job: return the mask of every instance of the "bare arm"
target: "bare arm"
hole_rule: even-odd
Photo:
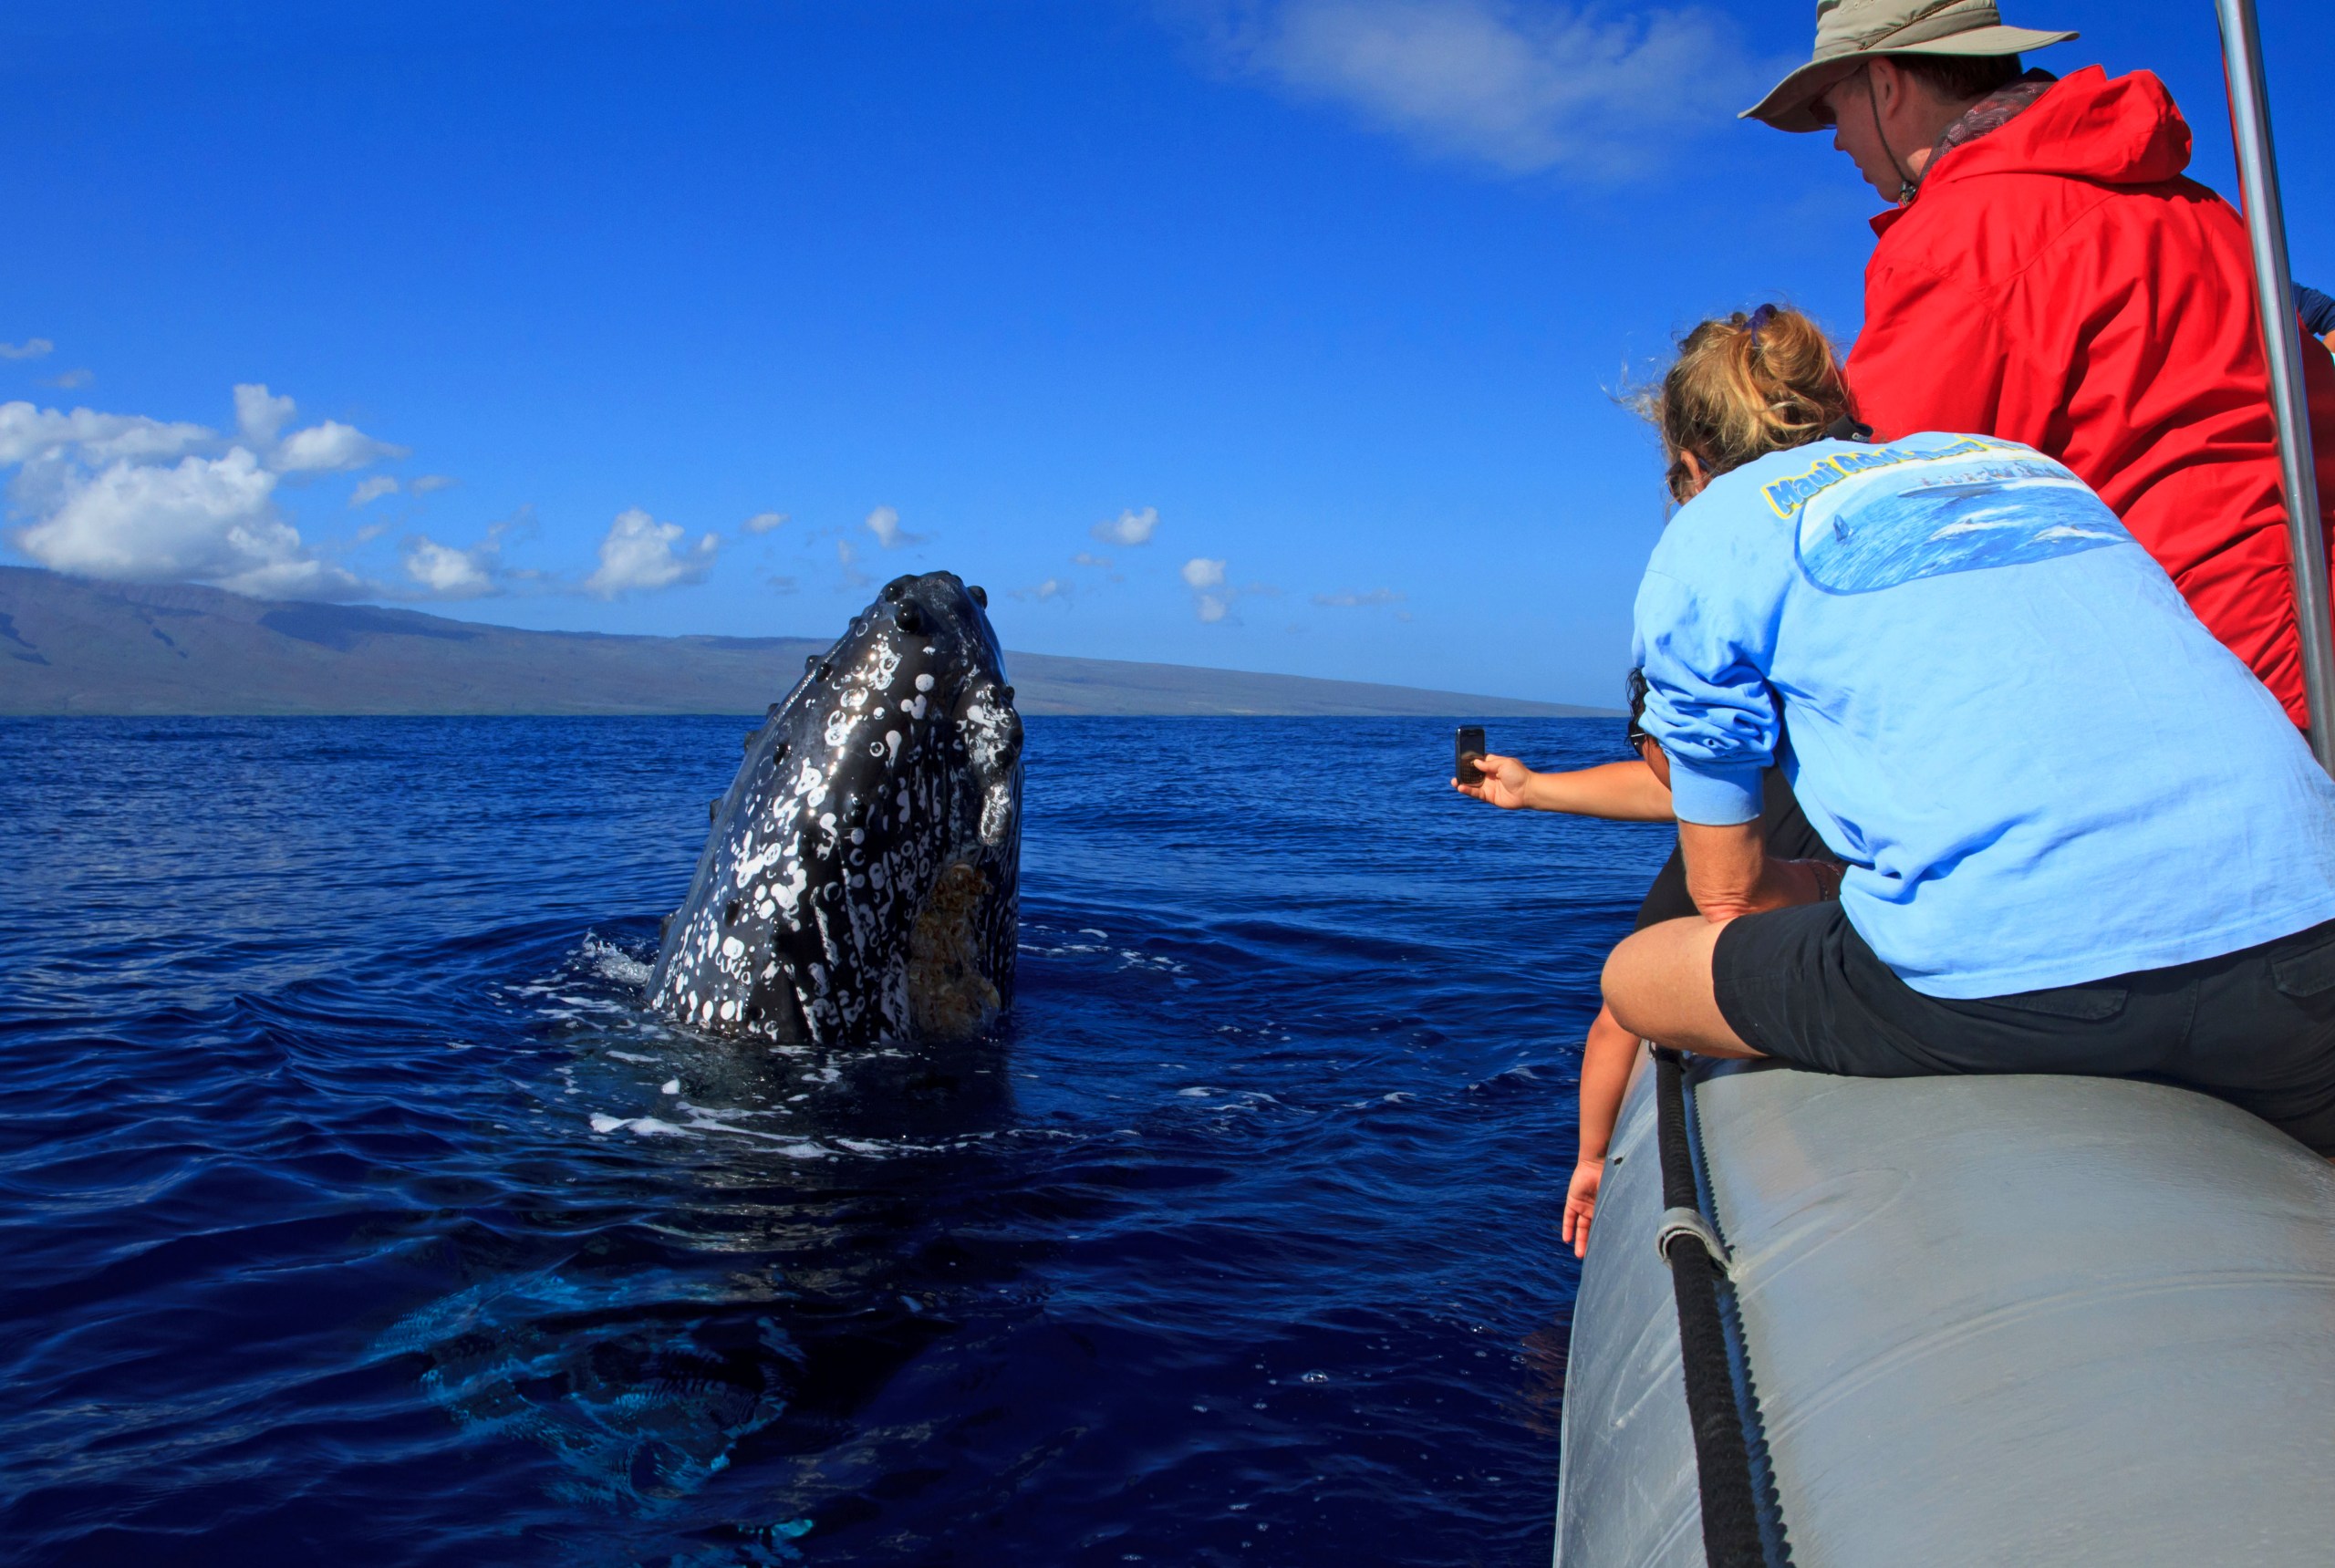
[[[1587,1033],[1581,1073],[1578,1162],[1570,1182],[1562,1220],[1562,1239],[1573,1246],[1577,1257],[1584,1256],[1613,1132],[1636,1061],[1639,1039],[1616,1023],[1609,1010],[1601,1010]]]
[[[1707,921],[1722,922],[1742,915],[1837,897],[1841,868],[1822,860],[1777,860],[1766,855],[1762,823],[1756,821],[1722,826],[1680,822],[1679,835],[1689,894]]]
[[[1483,775],[1480,782],[1455,779],[1454,784],[1460,792],[1506,809],[1531,809],[1624,821],[1666,822],[1673,818],[1669,791],[1644,761],[1619,762],[1569,772],[1541,773],[1528,768],[1516,758],[1494,754],[1483,757],[1477,764]]]

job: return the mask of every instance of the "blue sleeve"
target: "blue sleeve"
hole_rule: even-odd
[[[2299,313],[2303,319],[2307,329],[2314,336],[2323,337],[2335,330],[2335,300],[2318,290],[2298,283],[2293,286]]]
[[[1774,608],[1734,593],[1708,594],[1657,567],[1649,570],[1639,589],[1634,613],[1636,650],[1649,688],[1642,726],[1660,742],[1671,763],[1674,810],[1680,821],[1707,826],[1730,826],[1758,819],[1762,811],[1762,773],[1776,760],[1780,731],[1776,703],[1763,670]]]

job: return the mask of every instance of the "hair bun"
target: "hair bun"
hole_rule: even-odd
[[[1650,408],[1672,459],[1668,483],[1675,497],[1684,502],[1687,480],[1678,453],[1693,452],[1707,475],[1724,473],[1768,453],[1816,441],[1849,410],[1849,399],[1837,356],[1820,327],[1805,315],[1787,306],[1763,304],[1749,316],[1738,311],[1724,320],[1707,320],[1687,334]]]

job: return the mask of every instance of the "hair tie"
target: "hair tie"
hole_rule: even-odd
[[[1747,325],[1747,330],[1755,342],[1760,331],[1773,320],[1777,313],[1777,307],[1771,304],[1763,304],[1753,312]]]

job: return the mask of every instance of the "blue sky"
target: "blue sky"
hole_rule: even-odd
[[[397,604],[524,627],[828,636],[890,575],[946,566],[986,586],[1009,648],[1337,676],[1607,704],[1626,662],[1628,599],[1664,516],[1652,440],[1612,396],[1700,316],[1783,296],[1852,337],[1874,199],[1824,137],[1790,138],[1731,119],[1809,42],[1811,5],[1570,7],[1505,0],[1078,0],[1069,3],[283,5],[19,0],[0,19],[0,126],[11,149],[10,237],[0,255],[0,457],[12,463],[7,560]],[[2199,178],[2233,187],[2209,0],[2019,0],[2011,20],[2085,31],[2036,63],[2155,68],[2192,115]],[[2263,0],[2297,275],[2335,277],[2335,103],[2319,88],[2310,5]]]

